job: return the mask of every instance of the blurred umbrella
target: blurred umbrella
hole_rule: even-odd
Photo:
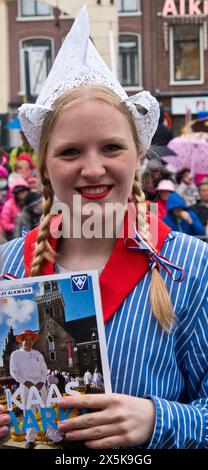
[[[172,139],[168,144],[169,148],[177,154],[173,160],[170,156],[163,157],[162,156],[163,160],[174,165],[177,171],[179,171],[183,168],[189,168],[194,175],[201,173],[208,173],[208,141],[202,138],[198,139],[194,138],[190,138],[183,136]]]
[[[3,126],[7,129],[21,129],[21,127],[20,122],[18,117],[16,117],[12,119],[7,123],[7,125]]]
[[[177,156],[176,152],[169,148],[165,145],[161,146],[157,145],[152,145],[151,148],[153,151],[157,153],[160,157],[164,157],[168,156],[169,157],[173,156]]]

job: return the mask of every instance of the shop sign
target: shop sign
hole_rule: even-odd
[[[186,97],[178,97],[172,98],[171,103],[171,111],[172,115],[184,115],[189,111],[193,114],[197,114],[201,112],[205,112],[208,111],[208,96],[203,96],[193,97],[190,96]]]
[[[162,12],[162,16],[180,16],[189,15],[193,16],[204,15],[208,15],[208,0],[180,0],[177,2],[174,0],[166,0],[164,4]]]

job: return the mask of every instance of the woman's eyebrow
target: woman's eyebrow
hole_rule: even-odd
[[[54,144],[53,151],[54,153],[58,153],[68,148],[71,148],[84,145],[84,142],[80,142],[79,140],[75,141],[68,141],[55,145]],[[108,137],[100,139],[100,144],[103,145],[108,144],[112,142],[114,142],[118,143],[122,145],[126,145],[126,140],[120,136],[116,135],[113,135]]]

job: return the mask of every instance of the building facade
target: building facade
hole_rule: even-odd
[[[18,106],[24,101],[35,101],[51,67],[52,62],[80,7],[87,2],[90,20],[91,37],[107,64],[118,77],[129,95],[148,88],[168,112],[175,136],[184,124],[187,115],[191,113],[193,117],[208,110],[208,0],[197,1],[193,0],[87,0],[45,0],[41,2],[33,0],[12,0],[6,1],[0,0],[4,5],[3,17],[7,9],[7,39],[5,27],[3,33],[4,37],[3,48],[7,48],[7,54],[0,54],[0,62],[7,61],[4,71],[4,85],[6,92],[3,99],[3,90],[0,90],[0,113],[9,113],[9,116],[16,115]]]
[[[118,0],[119,32],[120,80],[130,93],[143,88],[151,91],[162,105],[168,110],[171,117],[175,136],[184,124],[188,112],[195,118],[198,113],[208,111],[208,10],[206,1],[172,0]]]

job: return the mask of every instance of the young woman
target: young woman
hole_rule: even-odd
[[[140,160],[149,146],[158,124],[159,104],[147,91],[129,98],[106,66],[89,38],[89,28],[86,7],[83,7],[61,48],[36,103],[22,105],[20,112],[21,125],[30,143],[39,154],[39,168],[44,190],[45,203],[40,227],[33,230],[26,237],[11,241],[0,249],[1,273],[11,273],[17,277],[43,275],[72,270],[99,269],[100,284],[113,394],[66,397],[60,401],[59,406],[85,408],[93,412],[59,423],[59,430],[72,444],[82,440],[90,448],[116,448],[122,446],[144,446],[150,448],[208,448],[207,316],[208,258],[207,244],[182,234],[173,232],[162,222],[147,218],[140,178]],[[54,200],[63,204],[63,217],[54,220],[50,213]],[[6,434],[8,417],[3,413],[0,419],[0,434]],[[112,217],[112,209],[117,207],[116,218]],[[57,239],[57,225],[63,236]],[[90,227],[92,211],[94,228]]]
[[[113,393],[104,395],[84,395],[63,398],[58,405],[65,407],[87,407],[91,412],[59,424],[59,429],[70,442],[82,441],[90,448],[116,448],[122,446],[144,446],[148,448],[208,448],[208,391],[207,370],[208,366],[207,329],[208,246],[201,241],[178,232],[173,232],[159,220],[154,227],[158,230],[158,240],[154,250],[153,243],[154,233],[150,231],[139,174],[140,157],[143,151],[132,115],[119,96],[107,87],[96,85],[83,85],[63,93],[54,103],[43,124],[39,152],[41,177],[44,188],[45,203],[43,217],[39,228],[29,233],[26,238],[13,240],[1,248],[1,271],[11,273],[18,277],[76,270],[98,269],[100,273],[100,282]],[[98,238],[85,235],[77,238],[70,226],[70,235],[57,240],[52,235],[50,211],[55,197],[68,208],[75,225],[80,218],[83,225],[86,221],[86,204],[94,202],[95,215],[104,229],[110,225],[109,204],[121,203],[119,207],[128,207],[128,200],[132,200],[135,209],[137,233],[133,230],[134,212],[126,210],[123,217],[119,211],[119,230],[124,224],[124,236],[118,238],[114,224],[113,236],[108,238],[102,233]],[[2,414],[0,418],[0,436],[7,431],[8,415]],[[132,246],[139,248],[132,238],[145,242],[146,251],[131,250]],[[173,277],[178,278],[182,266],[184,274],[182,282],[175,282],[168,269],[170,261]],[[74,204],[74,197],[81,202]],[[62,225],[67,222],[63,216]],[[130,237],[126,225],[131,231]]]

